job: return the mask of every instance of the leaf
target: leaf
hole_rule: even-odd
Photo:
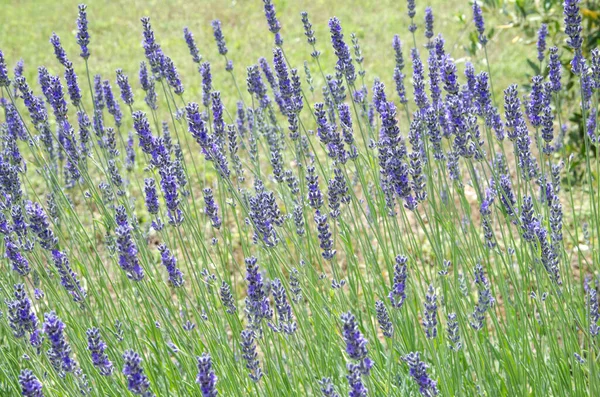
[[[536,76],[540,74],[540,68],[538,63],[531,61],[533,60],[527,59],[527,61],[528,65],[532,68]]]

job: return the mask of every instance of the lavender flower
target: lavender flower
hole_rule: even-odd
[[[30,369],[25,369],[20,372],[19,377],[19,383],[21,387],[22,391],[22,396],[29,397],[44,397],[42,389],[43,385],[33,373]]]
[[[519,136],[525,123],[523,117],[521,110],[521,103],[518,97],[517,85],[510,85],[504,92],[504,103],[506,126],[508,129],[508,137],[511,141],[515,141]]]
[[[318,210],[323,204],[323,200],[322,193],[319,187],[318,182],[318,176],[316,173],[314,166],[307,166],[307,172],[306,176],[308,191],[308,200],[311,207]]]
[[[76,274],[71,267],[67,256],[61,251],[54,249],[52,252],[53,262],[61,278],[61,283],[63,286],[72,297],[75,302],[82,302],[87,295],[85,290],[81,286]]]
[[[259,238],[269,247],[273,247],[280,241],[274,226],[282,226],[283,222],[283,218],[273,193],[267,192],[261,180],[255,180],[255,187],[256,195],[249,198],[249,220],[254,228],[255,233],[254,236],[255,243]]]
[[[85,160],[85,158],[89,155],[90,149],[90,136],[91,124],[89,119],[86,113],[80,110],[77,114],[78,118],[79,136],[81,157]]]
[[[116,69],[116,80],[121,92],[121,97],[124,103],[129,106],[133,105],[134,98],[133,96],[133,92],[129,83],[127,75],[125,75],[122,69]]]
[[[476,28],[478,32],[478,38],[481,45],[485,46],[487,42],[487,38],[484,33],[485,33],[485,27],[482,10],[476,0],[473,4],[473,17]]]
[[[161,260],[167,271],[169,276],[169,281],[172,286],[176,288],[183,286],[184,282],[184,276],[180,269],[177,266],[177,261],[175,257],[168,248],[165,244],[161,244],[157,247],[161,255]]]
[[[59,36],[55,33],[53,31],[53,33],[50,39],[50,43],[52,44],[56,58],[62,65],[66,67],[69,62],[66,54],[61,44]]]
[[[80,89],[78,85],[77,76],[70,61],[67,61],[65,68],[65,78],[67,85],[67,90],[72,103],[76,107],[80,105],[81,99],[81,93]]]
[[[582,18],[579,7],[579,0],[564,0],[564,16],[565,32],[568,37],[567,42],[568,46],[574,51],[574,56],[571,62],[572,69],[575,74],[581,73],[581,57],[582,59],[581,48],[583,42],[583,38],[581,36],[582,28],[581,24]]]
[[[407,13],[410,19],[411,19],[411,23],[409,26],[409,32],[413,33],[417,30],[417,26],[414,22],[414,18],[416,14],[416,9],[415,0],[407,0]]]
[[[431,7],[426,7],[425,12],[425,37],[430,41],[434,34],[433,30],[434,18],[433,12]]]
[[[551,280],[558,285],[562,285],[558,263],[558,257],[556,251],[556,247],[551,245],[548,239],[548,233],[545,227],[537,222],[535,230],[535,234],[540,246],[541,256],[540,260]]]
[[[143,39],[142,43],[145,53],[148,62],[153,74],[154,74],[158,77],[161,71],[163,54],[160,45],[156,42],[154,34],[150,22],[150,18],[144,16],[141,20],[143,28]]]
[[[320,247],[323,251],[321,256],[326,260],[332,260],[336,253],[336,249],[333,249],[334,245],[331,232],[329,230],[328,218],[326,214],[321,214],[318,209],[315,213],[314,219],[317,226],[318,233],[318,237],[320,241]]]
[[[220,295],[221,301],[226,310],[227,314],[234,314],[237,309],[235,305],[235,300],[231,292],[231,287],[223,280],[220,290]]]
[[[415,48],[411,48],[411,56],[413,67],[413,79],[414,99],[417,106],[423,112],[429,105],[427,95],[425,91],[425,85],[424,72],[423,65],[420,58],[418,50]]]
[[[90,40],[90,35],[88,31],[87,9],[87,5],[81,3],[78,7],[78,17],[76,22],[78,30],[76,34],[77,42],[80,47],[81,51],[80,56],[87,61],[90,55],[88,47]]]
[[[545,54],[544,54],[546,47],[546,41],[548,33],[548,28],[547,24],[542,24],[539,29],[538,32],[537,48],[538,54],[538,59],[541,63],[545,58]]]
[[[123,189],[123,180],[121,175],[117,164],[114,159],[109,159],[107,163],[108,173],[112,186],[116,188],[118,196],[123,196],[127,193]],[[113,155],[118,153],[116,149],[112,150]],[[110,148],[108,152],[111,152]],[[108,133],[108,128],[107,131]]]
[[[292,309],[287,299],[287,294],[285,289],[279,279],[274,279],[271,284],[271,288],[277,312],[278,321],[277,325],[269,323],[269,326],[276,332],[283,332],[289,335],[294,334],[297,328],[297,326],[292,313]]]
[[[256,346],[255,341],[256,337],[254,331],[247,329],[241,332],[241,346],[244,360],[246,361],[246,367],[249,371],[249,376],[254,382],[258,382],[262,378],[263,374],[260,364],[258,360],[258,355],[256,351]]]
[[[429,51],[428,64],[429,74],[428,72],[429,77],[432,108],[436,109],[440,108],[441,94],[441,88],[440,61],[435,53],[434,49],[430,48]]]
[[[19,238],[24,239],[27,234],[27,228],[28,226],[25,220],[23,212],[22,207],[18,205],[13,205],[11,208],[11,216],[13,224],[12,227],[12,231],[16,233]]]
[[[32,122],[34,126],[40,133],[44,133],[47,128],[48,130],[48,116],[42,100],[35,96],[24,77],[17,77],[15,80],[15,86],[20,91],[20,95],[23,99],[23,101],[27,108],[31,117]]]
[[[426,397],[432,397],[438,395],[439,391],[438,392],[437,384],[427,373],[428,365],[420,360],[420,354],[417,352],[412,352],[401,358],[409,365],[409,372],[419,387],[419,392]]]
[[[290,288],[292,296],[292,300],[294,303],[298,303],[302,301],[302,290],[300,285],[299,276],[299,272],[296,268],[292,268],[292,270],[290,273],[289,280]],[[301,261],[301,265],[303,264]]]
[[[424,304],[423,323],[427,339],[434,339],[437,335],[437,296],[433,284],[430,284],[428,288]]]
[[[264,10],[268,25],[269,25],[269,31],[275,35],[275,45],[280,46],[284,43],[279,32],[281,28],[280,23],[276,16],[275,8],[271,0],[263,0],[264,6]]]
[[[388,296],[390,300],[392,307],[397,308],[401,308],[406,298],[405,288],[406,288],[407,269],[406,265],[407,261],[407,257],[400,255],[398,255],[395,260],[396,260],[396,264],[394,270],[393,286]]]
[[[132,350],[126,350],[123,355],[124,365],[122,372],[127,378],[128,389],[134,394],[145,397],[149,397],[153,396],[150,390],[150,383],[141,366],[142,360],[138,353]]]
[[[211,221],[212,226],[216,229],[220,229],[221,224],[221,220],[218,214],[219,209],[217,205],[214,200],[212,189],[208,188],[203,189],[204,195],[204,199],[206,207],[205,208],[205,213]]]
[[[533,202],[531,196],[524,196],[521,208],[521,224],[522,236],[524,240],[529,241],[533,241],[535,238],[535,230],[538,222],[534,214]]]
[[[153,137],[147,117],[145,113],[140,111],[135,111],[132,115],[134,128],[138,135],[139,141],[139,145],[143,152],[147,154],[152,155],[155,148],[155,138]]]
[[[0,87],[8,87],[10,84],[10,80],[8,76],[8,71],[6,65],[6,63],[3,52],[0,49]]]
[[[255,257],[250,257],[245,259],[247,275],[246,276],[246,280],[248,284],[248,295],[245,301],[246,307],[246,311],[252,329],[260,332],[262,319],[271,319],[273,313],[269,305],[268,297],[265,293],[265,289],[262,277]]]
[[[270,100],[267,94],[267,89],[262,80],[259,69],[257,65],[252,65],[247,68],[247,82],[248,92],[252,95],[254,95],[259,102],[259,106],[262,108],[266,108],[270,105]]]
[[[441,62],[441,66],[442,80],[444,84],[444,90],[450,95],[458,95],[460,88],[458,81],[456,64],[453,61],[448,55],[444,55]],[[470,90],[474,95],[476,91],[475,83],[476,81],[474,75],[470,74],[470,71],[472,71],[472,65],[468,64],[465,70],[465,73],[468,81],[473,81],[469,85]]]
[[[396,87],[396,90],[400,100],[400,103],[405,104],[408,102],[406,96],[406,92],[404,84],[404,80],[405,76],[402,72],[404,68],[404,60],[402,52],[402,45],[398,35],[394,35],[393,39],[392,44],[395,54],[395,61],[396,65],[394,71],[394,75],[393,75]]]
[[[29,201],[24,205],[29,219],[29,227],[37,236],[41,247],[47,250],[53,249],[58,244],[58,240],[53,233],[44,210],[40,204]]]
[[[377,320],[384,336],[390,338],[392,337],[393,333],[393,325],[389,317],[389,314],[387,309],[382,301],[377,301],[375,307],[376,308]]]
[[[329,25],[332,43],[337,59],[336,69],[344,74],[349,84],[352,85],[356,78],[355,70],[349,48],[343,39],[341,24],[338,18],[334,17],[329,20]]]
[[[462,347],[462,342],[460,341],[459,326],[457,319],[456,321],[457,316],[456,313],[449,313],[447,319],[447,335],[449,343],[448,345],[451,350],[455,351],[459,351]]]
[[[32,334],[37,328],[38,320],[32,308],[32,303],[26,293],[24,284],[14,284],[14,295],[15,299],[11,301],[7,299],[6,303],[8,307],[8,322],[15,338],[23,338],[27,333]]]
[[[49,76],[49,85],[48,89],[49,101],[52,107],[53,111],[58,123],[62,123],[62,121],[66,119],[67,115],[67,104],[64,98],[63,89],[60,79],[56,76]]]
[[[591,77],[593,82],[593,86],[595,90],[600,90],[600,48],[596,48],[591,51]]]
[[[137,281],[141,281],[144,277],[144,272],[139,262],[137,246],[134,241],[131,233],[132,229],[127,218],[126,210],[122,205],[116,208],[116,214],[115,218],[117,225],[115,232],[117,236],[117,246],[119,254],[119,266],[125,271],[128,278]]]
[[[152,178],[145,178],[145,186],[144,188],[146,205],[148,212],[154,215],[158,214],[159,208],[159,203],[157,194],[156,189],[155,180]]]
[[[483,328],[485,319],[484,315],[487,310],[494,305],[495,301],[491,294],[489,283],[484,273],[483,268],[480,264],[477,264],[475,271],[475,281],[478,291],[478,301],[474,311],[471,316],[472,320],[470,324],[472,328],[478,331]]]
[[[50,360],[54,368],[59,372],[72,372],[75,368],[77,364],[71,356],[71,348],[68,342],[66,341],[64,332],[65,324],[59,319],[54,311],[44,314],[43,332],[48,336],[51,346],[47,353]]]
[[[184,220],[183,214],[179,207],[180,202],[178,190],[179,188],[177,177],[175,173],[176,170],[173,164],[169,164],[160,168],[159,173],[161,177],[160,183],[168,212],[169,223],[174,226],[178,226],[182,224]]]
[[[366,397],[368,393],[368,389],[364,385],[361,375],[360,366],[350,363],[347,366],[347,378],[350,390],[348,395],[351,397]]]
[[[294,223],[296,227],[296,232],[298,236],[303,236],[305,232],[305,227],[304,229],[305,222],[304,220],[303,209],[301,205],[296,205],[294,208],[293,213],[293,217]]]
[[[331,379],[332,378],[321,378],[323,379],[319,380],[320,389],[322,393],[322,397],[340,397],[340,395],[335,391],[333,383]]]
[[[562,228],[563,211],[559,196],[553,195],[551,200],[550,215],[549,217],[551,233],[551,239],[553,244],[558,244],[563,239]]]
[[[23,77],[24,69],[24,61],[25,60],[22,59],[18,60],[14,68],[15,85],[14,90],[15,88],[15,96],[17,96],[17,88],[16,80]]]
[[[277,77],[277,82],[276,86],[278,86],[281,103],[283,107],[283,112],[287,115],[295,110],[295,104],[293,103],[294,89],[291,81],[289,77],[287,65],[281,48],[275,48],[273,51],[273,64]],[[267,65],[266,62],[262,63],[263,70],[267,71],[264,66]],[[272,87],[273,83],[271,83]]]
[[[548,66],[549,70],[548,75],[549,79],[552,84],[552,92],[559,92],[562,86],[561,84],[562,66],[558,52],[558,48],[554,46],[549,49],[549,64]]]
[[[359,369],[361,374],[368,375],[373,365],[373,361],[368,356],[368,351],[366,347],[367,341],[358,328],[355,317],[351,312],[341,314],[341,318],[343,325],[342,333],[346,347],[346,352],[351,359],[356,362],[356,364]]]
[[[218,397],[218,392],[216,388],[217,378],[212,368],[212,363],[210,354],[204,353],[200,356],[195,358],[197,359],[198,374],[196,379],[196,383],[200,384],[201,392],[203,397]]]
[[[224,109],[219,90],[211,92],[211,102],[212,104],[211,109],[213,113],[213,122],[214,134],[216,142],[219,146],[222,146],[225,134],[225,124],[223,119],[223,115]]]
[[[12,265],[12,269],[18,273],[22,276],[26,276],[30,271],[30,266],[28,261],[22,254],[18,245],[14,241],[10,235],[6,235],[4,238],[5,252],[5,256],[9,261]]]
[[[194,62],[199,64],[201,62],[202,58],[202,57],[199,53],[197,46],[194,39],[193,33],[186,27],[184,27],[183,31],[185,40],[191,55]]]
[[[587,304],[589,312],[588,311],[589,329],[590,333],[593,337],[597,336],[600,332],[600,326],[598,326],[598,322],[600,319],[599,305],[597,292],[596,288],[588,288],[587,295]]]
[[[167,82],[172,89],[173,87],[173,92],[177,95],[182,95],[184,92],[184,87],[180,79],[179,75],[175,66],[171,58],[167,56],[163,56],[162,61],[162,72]]]
[[[134,168],[136,155],[134,147],[134,142],[133,133],[130,131],[128,134],[127,145],[125,149],[125,167],[128,172],[131,172]]]
[[[96,109],[103,110],[106,104],[105,103],[103,91],[102,86],[102,79],[101,75],[94,75],[94,102]],[[42,74],[44,74],[42,68],[39,69],[40,75],[40,83],[42,79]],[[44,72],[47,74],[47,71]]]
[[[541,130],[541,136],[545,143],[543,150],[544,154],[551,155],[553,147],[551,145],[552,141],[554,137],[554,118],[552,110],[550,106],[545,106],[542,111],[541,122],[542,129]]]
[[[91,328],[86,331],[88,343],[88,349],[90,352],[93,365],[97,368],[102,376],[108,376],[112,375],[114,368],[112,363],[105,352],[107,346],[102,339],[98,328]]]
[[[216,41],[219,53],[220,54],[225,56],[227,54],[228,50],[226,46],[225,38],[224,38],[221,27],[221,22],[218,20],[213,20],[211,23],[213,30],[215,41]]]
[[[156,96],[154,77],[149,76],[146,64],[143,60],[140,64],[139,78],[142,89],[144,90],[146,94],[144,99],[146,103],[151,109],[156,110],[157,108],[157,94]]]
[[[308,44],[313,47],[313,51],[310,55],[314,58],[319,58],[320,52],[315,49],[316,42],[316,38],[314,34],[315,33],[309,20],[307,11],[303,11],[301,14],[301,18],[303,23],[305,35],[307,39]],[[306,63],[305,66],[306,68]]]
[[[540,114],[542,110],[544,100],[543,85],[543,76],[534,76],[532,79],[532,83],[530,96],[527,105],[527,115],[532,125],[537,128],[541,125],[541,119]]]
[[[104,80],[102,83],[102,87],[104,98],[108,112],[114,117],[115,123],[118,127],[121,125],[122,115],[120,108],[113,95],[112,88],[108,80]]]

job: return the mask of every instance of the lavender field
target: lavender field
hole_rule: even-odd
[[[129,24],[127,41],[138,43],[121,69],[106,71],[113,43],[96,43],[95,34],[111,28],[111,21],[91,18],[99,4],[64,10],[73,22],[71,36],[52,34],[29,59],[48,60],[46,65],[23,64],[14,39],[11,48],[0,48],[0,264],[0,396],[427,396],[600,396],[599,306],[600,224],[599,148],[600,49],[587,52],[579,0],[564,0],[560,27],[541,23],[531,47],[537,75],[525,77],[526,57],[505,59],[501,74],[494,63],[508,48],[497,49],[479,2],[469,4],[464,34],[442,31],[435,8],[402,1],[393,9],[408,22],[376,43],[381,62],[361,47],[362,37],[383,33],[345,29],[343,18],[330,17],[326,26],[313,26],[310,13],[282,17],[271,0],[253,0],[243,6],[261,11],[260,22],[251,21],[262,33],[267,53],[231,45],[228,34],[241,21],[212,20],[210,42],[200,40],[188,26],[156,33],[152,9]],[[458,43],[472,37],[472,59],[459,58]],[[168,55],[174,46],[186,52],[186,64]],[[573,129],[583,131],[580,139],[566,136]]]

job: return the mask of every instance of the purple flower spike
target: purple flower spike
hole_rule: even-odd
[[[366,347],[367,341],[358,328],[355,316],[350,312],[341,314],[341,318],[343,325],[342,335],[346,344],[346,352],[351,359],[355,361],[360,370],[361,374],[368,375],[373,365],[373,361],[368,356],[368,351]]]
[[[204,352],[201,356],[197,357],[198,374],[196,380],[196,381],[200,386],[203,397],[218,397],[218,392],[216,388],[217,378],[212,368],[212,363],[210,354]]]
[[[393,286],[388,296],[390,300],[392,307],[397,308],[401,308],[406,298],[405,288],[406,290],[407,267],[406,265],[407,261],[407,257],[400,255],[396,256],[396,264],[394,270]]]
[[[90,40],[90,35],[88,31],[87,9],[87,5],[81,3],[78,7],[78,17],[76,22],[78,30],[76,34],[77,42],[80,47],[81,51],[80,55],[83,59],[87,60],[89,58],[90,54],[88,47]]]
[[[33,373],[30,369],[25,369],[20,372],[19,379],[19,383],[21,386],[22,392],[22,396],[27,397],[44,397],[42,389],[43,385]]]
[[[537,48],[538,54],[538,59],[541,63],[545,58],[546,43],[548,32],[548,28],[547,24],[542,24],[539,29],[538,32]]]
[[[281,26],[279,21],[276,16],[276,11],[274,6],[272,0],[263,0],[264,6],[264,10],[268,25],[269,25],[269,31],[275,35],[275,45],[280,47],[283,43],[283,40],[279,32],[280,32]]]
[[[107,354],[105,353],[106,345],[102,339],[100,333],[99,329],[95,328],[91,328],[87,330],[88,349],[91,355],[93,365],[99,370],[100,374],[104,376],[108,376],[112,375],[114,368],[112,362],[108,358]]]
[[[124,366],[122,372],[126,377],[128,388],[133,394],[142,396],[143,397],[149,397],[153,396],[150,390],[150,383],[141,366],[142,360],[138,353],[132,350],[128,350],[123,353]]]
[[[409,366],[409,372],[419,387],[419,391],[423,396],[428,397],[438,396],[439,392],[436,381],[430,378],[427,372],[428,365],[420,360],[420,354],[417,352],[412,352],[402,358]]]
[[[482,11],[477,1],[473,2],[473,17],[476,29],[477,29],[479,41],[484,47],[487,42],[487,38],[484,33],[485,33],[485,25]]]
[[[6,301],[8,308],[8,321],[11,329],[15,338],[23,338],[27,333],[31,334],[36,331],[38,322],[37,318],[32,308],[32,303],[25,291],[25,286],[22,284],[14,284],[14,295],[15,299]]]
[[[54,311],[44,314],[43,331],[47,336],[51,346],[47,353],[50,360],[53,366],[59,373],[66,372],[73,372],[77,365],[71,356],[71,348],[66,340],[64,332],[65,325],[57,316]]]
[[[191,55],[194,62],[199,64],[201,62],[202,58],[202,57],[199,53],[196,43],[194,39],[194,36],[190,30],[186,27],[183,30],[184,34],[184,38],[185,40]]]

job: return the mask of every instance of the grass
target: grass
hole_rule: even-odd
[[[173,59],[178,68],[190,97],[199,97],[200,81],[183,40],[182,30],[185,25],[195,34],[201,55],[218,67],[222,63],[214,43],[210,21],[217,18],[222,21],[226,38],[238,80],[245,80],[245,66],[263,56],[271,59],[271,40],[259,2],[253,1],[202,1],[198,3],[177,0],[168,2],[158,1],[118,1],[89,3],[89,19],[95,22],[91,29],[93,53],[90,63],[94,72],[113,80],[116,68],[121,68],[130,76],[136,76],[142,54],[140,16],[150,16],[155,30],[163,48]],[[346,1],[341,4],[329,1],[316,1],[305,4],[293,1],[275,2],[286,39],[286,53],[291,64],[300,68],[305,60],[314,68],[309,49],[305,42],[300,17],[300,11],[308,11],[323,50],[328,37],[327,20],[334,15],[339,17],[347,32],[355,32],[360,40],[365,58],[365,69],[369,71],[367,81],[371,83],[376,76],[391,85],[394,62],[391,47],[393,34],[401,34],[407,41],[406,30],[409,23],[404,3],[386,0],[382,1]],[[74,33],[77,1],[8,1],[0,18],[0,45],[9,60],[24,58],[25,74],[29,81],[37,77],[37,66],[46,65],[53,74],[60,71],[54,59],[48,39],[53,31],[59,35],[68,54],[77,54],[79,50],[75,41],[71,39]],[[481,55],[473,60],[462,47],[472,30],[470,25],[471,11],[469,2],[448,2],[436,0],[430,3],[417,4],[417,19],[421,20],[426,4],[434,9],[436,31],[443,32],[448,44],[448,48],[459,64],[468,61],[475,62],[479,70],[485,65]],[[522,38],[514,38],[512,32],[500,30],[500,34],[490,43],[490,67],[498,82],[497,93],[512,82],[512,76],[522,76],[524,55],[534,47]],[[227,99],[237,94],[227,74],[215,74],[215,85]],[[332,51],[324,51],[323,64],[332,65],[334,60]],[[488,26],[496,26],[504,22],[499,15],[497,20],[488,20]],[[76,62],[75,67],[79,75],[84,72],[83,65]],[[420,43],[424,43],[421,29],[417,37]],[[139,87],[136,77],[131,83]]]
[[[21,139],[17,144],[27,164],[26,171],[10,152],[3,149],[1,172],[2,213],[14,230],[6,232],[0,294],[9,309],[0,324],[0,396],[21,394],[24,369],[32,370],[48,396],[140,394],[122,372],[135,361],[123,353],[131,348],[138,354],[151,391],[160,396],[199,395],[197,357],[209,353],[220,395],[293,396],[323,395],[327,377],[339,395],[348,395],[351,386],[363,385],[372,396],[432,394],[435,387],[441,395],[598,395],[597,340],[598,304],[596,278],[600,224],[597,183],[600,162],[589,154],[595,142],[586,142],[586,181],[577,190],[561,179],[561,162],[570,163],[563,150],[541,154],[540,128],[527,131],[540,173],[534,178],[525,177],[522,145],[496,138],[474,106],[465,108],[456,137],[468,130],[477,156],[460,155],[455,176],[448,158],[438,160],[431,130],[422,119],[412,98],[409,25],[404,2],[276,2],[287,62],[300,70],[304,108],[299,116],[301,140],[290,139],[287,119],[274,104],[263,106],[245,90],[246,68],[263,56],[272,61],[272,41],[260,2],[203,2],[118,2],[88,3],[91,38],[90,72],[110,79],[116,96],[115,69],[122,68],[134,86],[136,100],[131,108],[120,102],[125,122],[119,127],[108,112],[103,112],[105,125],[116,128],[116,155],[91,132],[90,156],[77,159],[82,178],[71,188],[66,184],[65,163],[82,153],[68,152],[69,135],[56,122],[48,105],[51,130],[66,134],[61,160],[54,161],[39,139],[20,98],[15,104],[33,140]],[[36,66],[45,64],[52,74],[64,74],[47,40],[53,30],[58,34],[78,74],[84,97],[81,106],[68,105],[76,143],[80,143],[75,112],[97,108],[87,87],[87,73],[74,38],[76,3],[31,1],[4,5],[0,23],[0,46],[9,65],[23,57],[26,79],[38,95]],[[324,74],[333,72],[336,59],[330,46],[327,22],[331,15],[340,17],[347,42],[355,31],[362,48],[369,98],[360,104],[348,99],[363,81],[344,81],[349,106],[359,157],[345,162],[333,159],[319,137],[315,103],[323,100]],[[182,26],[191,28],[204,58],[212,63],[213,85],[225,103],[224,123],[236,125],[235,104],[241,99],[254,119],[206,150],[223,151],[229,162],[229,177],[204,156],[192,134],[193,123],[173,113],[193,113],[188,102],[202,102],[201,79],[182,39]],[[140,16],[150,16],[157,40],[178,67],[186,91],[180,98],[158,81],[159,109],[155,112],[145,105],[137,74],[142,57]],[[443,33],[462,85],[464,62],[473,62],[478,73],[488,69],[481,47],[473,57],[465,46],[473,32],[469,3],[434,2],[435,30]],[[490,69],[501,116],[503,89],[512,83],[526,84],[524,55],[533,45],[502,30],[488,44]],[[154,137],[165,136],[157,124],[164,121],[183,154],[169,150],[168,160],[151,165],[152,153],[143,153],[134,132],[136,160],[132,169],[126,170],[127,138],[135,110],[145,111]],[[411,211],[407,200],[392,193],[393,215],[383,182],[401,184],[393,162],[379,162],[389,151],[407,170],[415,194],[422,174],[426,197]],[[43,247],[34,228],[19,235],[19,211],[25,211],[28,224],[34,225],[26,200],[40,202],[49,218],[47,226],[59,241],[54,251]],[[392,77],[394,62],[391,39],[397,32],[404,42],[409,108],[397,103]],[[15,336],[14,287],[22,282],[38,323]],[[105,377],[90,357],[87,332],[97,326],[115,372]],[[174,178],[184,219],[181,225],[170,225],[166,202],[168,177],[178,170],[186,179]],[[376,76],[385,83],[387,98],[398,105],[398,115],[389,119],[383,106],[368,115]],[[226,73],[212,36],[210,20],[221,19],[234,74]],[[308,10],[322,53],[317,63],[310,55],[298,14]],[[144,178],[154,179],[160,200],[158,215],[146,210]],[[9,248],[11,240],[31,266],[31,272],[19,275]],[[397,122],[410,157],[404,156],[384,122]],[[136,257],[146,276],[137,282],[121,268]],[[418,4],[417,46],[427,69],[421,18],[425,4]],[[340,109],[326,105],[325,121],[340,133]],[[212,189],[221,227],[208,214],[205,187]],[[558,93],[552,99],[551,116],[569,120]],[[22,183],[23,200],[18,200],[6,174],[12,170]],[[308,91],[302,64],[306,60],[313,74],[315,93]],[[184,273],[185,285],[178,289],[172,281],[174,264]],[[418,375],[417,351],[436,387]],[[395,308],[388,295],[403,288],[407,299]],[[27,339],[35,328],[43,331],[44,340],[39,348]],[[444,153],[460,148],[453,136],[441,142]],[[53,310],[66,328],[53,335]],[[10,110],[12,87],[1,88],[6,107]],[[9,150],[15,138],[2,127],[3,143]],[[277,163],[293,177],[277,182]],[[207,123],[213,142],[219,141],[218,125]],[[443,91],[443,106],[450,108],[454,93]],[[599,89],[588,102],[588,110],[598,108]],[[344,199],[335,218],[336,187]],[[52,349],[62,354],[62,367],[52,360]],[[263,238],[262,230],[273,231],[278,238]],[[235,173],[236,154],[245,173]],[[324,204],[309,199],[320,190]],[[329,236],[336,254],[327,258]],[[200,108],[212,121],[216,110]],[[73,367],[64,365],[67,355],[77,361]],[[526,219],[528,200],[535,222]],[[506,167],[491,160],[499,152]],[[114,160],[122,181],[109,168]],[[551,183],[551,200],[547,199],[545,182]],[[154,225],[158,216],[166,223],[162,229]],[[319,179],[307,184],[307,175],[314,173]],[[503,23],[491,17],[488,27]],[[55,341],[64,337],[70,349]],[[368,372],[366,356],[375,364]]]

